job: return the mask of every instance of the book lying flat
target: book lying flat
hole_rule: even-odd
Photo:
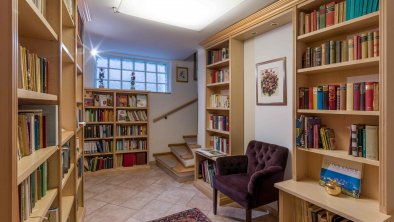
[[[200,148],[195,151],[198,152],[204,155],[209,157],[213,157],[226,156],[226,154],[216,150],[207,148]]]

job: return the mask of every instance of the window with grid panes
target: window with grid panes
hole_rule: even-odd
[[[132,73],[135,72],[135,90],[144,90],[154,92],[169,92],[168,63],[163,62],[151,61],[136,59],[102,56],[98,56],[96,59],[96,66],[94,82],[97,89],[100,85],[99,80],[99,74],[101,70],[104,72],[104,88],[131,90],[131,81]]]

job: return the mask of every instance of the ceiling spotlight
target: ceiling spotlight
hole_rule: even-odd
[[[98,55],[98,51],[96,49],[92,49],[90,53],[91,53],[92,56],[97,56]]]

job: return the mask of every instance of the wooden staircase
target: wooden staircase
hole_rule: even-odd
[[[185,142],[184,143],[168,144],[169,149],[170,148],[171,152],[157,154],[153,154],[156,160],[156,165],[163,169],[169,175],[179,182],[192,181],[194,177],[195,150],[201,147],[201,146],[197,144],[197,135],[184,135],[183,138]]]

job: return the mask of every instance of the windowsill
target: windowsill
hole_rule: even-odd
[[[172,92],[150,92],[150,91],[147,93],[152,94],[172,94]]]

